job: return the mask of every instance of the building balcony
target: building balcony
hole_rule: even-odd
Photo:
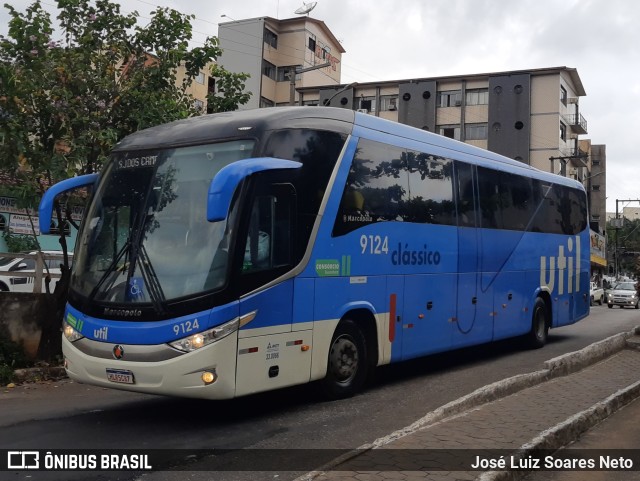
[[[570,126],[573,132],[580,134],[588,134],[587,127],[587,122],[584,118],[582,114],[572,114],[570,115],[566,115],[565,119]]]

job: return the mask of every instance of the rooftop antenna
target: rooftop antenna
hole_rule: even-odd
[[[303,6],[302,6],[297,9],[296,9],[294,13],[300,15],[305,15],[305,13],[308,17],[309,12],[314,9],[318,2],[314,1],[307,3],[303,1]]]

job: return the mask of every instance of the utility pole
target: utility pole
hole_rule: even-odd
[[[551,173],[554,173],[554,168],[553,170],[555,160],[559,160],[562,162],[561,167],[560,175],[566,178],[566,166],[568,161],[575,159],[582,160],[587,158],[589,154],[585,154],[573,155],[567,156],[549,157],[551,164]]]
[[[314,66],[301,69],[294,68],[294,70],[289,70],[290,86],[290,98],[289,105],[295,105],[295,89],[296,75],[311,71],[330,66],[330,61],[325,63]]]

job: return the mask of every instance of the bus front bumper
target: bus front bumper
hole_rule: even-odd
[[[166,352],[167,345],[134,346],[105,343],[84,338],[77,342],[83,342],[82,351],[62,335],[62,347],[66,372],[71,380],[108,388],[147,393],[183,397],[213,399],[226,399],[235,397],[235,385],[237,336],[236,332],[214,343],[189,353],[178,354],[168,359],[139,361],[126,360],[128,352],[136,352],[138,358],[151,359],[159,352]],[[111,357],[91,355],[92,347],[97,352],[104,352],[106,348],[115,353]],[[208,383],[203,380],[203,373],[212,373],[214,381]],[[121,359],[116,359],[116,349],[118,355],[121,348],[123,354]]]

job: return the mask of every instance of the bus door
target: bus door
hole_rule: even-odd
[[[493,308],[493,297],[491,288],[483,285],[480,261],[481,236],[480,225],[480,211],[478,199],[478,188],[476,180],[476,169],[472,165],[456,162],[455,177],[457,211],[458,223],[458,266],[456,308],[456,319],[453,336],[453,345],[459,347],[488,341],[492,340],[493,322],[492,316]]]
[[[242,395],[309,381],[311,356],[300,348],[312,344],[312,323],[294,324],[294,278],[288,279],[263,289],[262,286],[268,285],[291,269],[296,262],[295,253],[296,196],[294,187],[289,183],[275,184],[266,183],[256,187],[247,214],[241,223],[244,227],[239,230],[242,239],[246,239],[239,254],[243,257],[239,283],[244,294],[240,300],[240,322],[236,382],[236,395]]]

